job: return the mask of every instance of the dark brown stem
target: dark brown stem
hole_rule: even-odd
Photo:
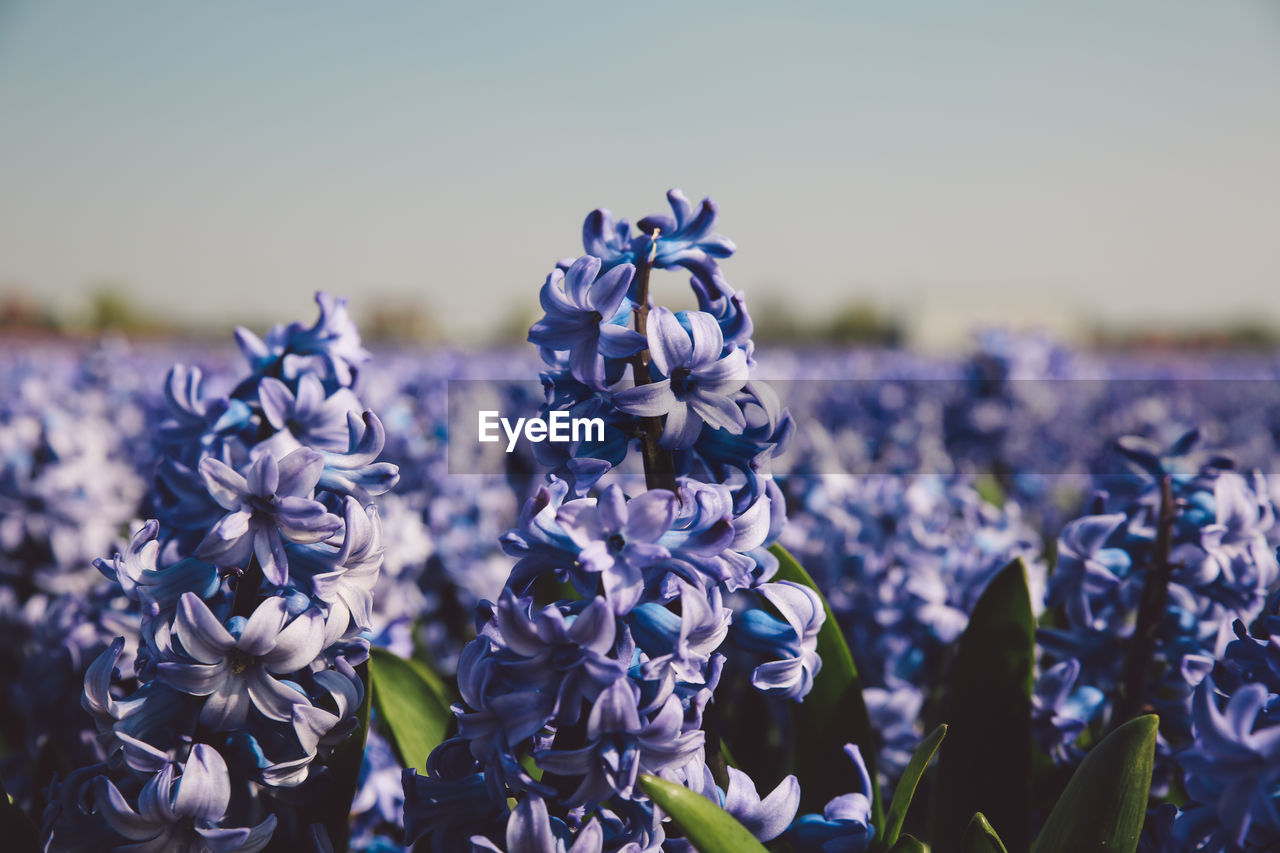
[[[1172,534],[1176,516],[1170,476],[1164,473],[1159,480],[1160,502],[1153,564],[1145,580],[1136,625],[1126,657],[1120,697],[1111,724],[1113,728],[1139,715],[1143,711],[1149,671],[1155,650],[1159,628],[1167,608],[1171,567]]]
[[[254,612],[258,603],[257,599],[263,578],[263,573],[256,556],[250,558],[248,565],[243,570],[236,583],[232,607],[232,615],[248,617]]]
[[[662,417],[646,417],[641,419],[639,436],[646,479],[646,486],[650,489],[666,489],[678,494],[672,453],[658,444],[665,424]],[[651,266],[651,257],[637,258],[635,278],[637,293],[637,304],[635,310],[635,330],[643,336],[647,336],[648,297]],[[652,381],[649,368],[650,356],[647,348],[631,358],[633,376],[636,386],[648,384]]]

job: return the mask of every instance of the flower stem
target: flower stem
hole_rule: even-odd
[[[673,457],[670,451],[660,446],[659,442],[664,426],[663,417],[646,417],[641,419],[640,440],[647,487],[651,489],[667,489],[678,495]],[[635,331],[647,337],[647,316],[649,312],[649,281],[652,259],[652,250],[643,258],[637,258],[635,278],[637,291],[637,304],[635,308]],[[637,386],[648,384],[652,381],[649,368],[650,356],[647,348],[631,357],[631,362],[634,381]],[[654,241],[658,237],[655,230]]]
[[[250,616],[256,608],[258,595],[263,579],[263,572],[256,556],[252,556],[237,581],[235,587],[232,608],[232,616]]]
[[[1145,580],[1135,629],[1126,657],[1120,698],[1111,722],[1112,729],[1139,715],[1144,707],[1148,672],[1155,652],[1158,630],[1167,608],[1169,580],[1172,568],[1171,563],[1172,536],[1175,519],[1175,509],[1170,476],[1164,473],[1159,480],[1160,502],[1153,564]]]

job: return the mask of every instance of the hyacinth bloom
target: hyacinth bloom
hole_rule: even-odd
[[[546,315],[530,329],[528,341],[551,350],[569,350],[569,372],[580,382],[597,389],[605,388],[605,358],[624,358],[639,352],[645,345],[644,337],[625,327],[626,320],[630,315],[629,306],[624,305],[628,288],[634,275],[634,267],[629,264],[619,265],[600,275],[601,259],[587,255],[576,260],[566,271],[554,270],[548,277],[541,291],[540,300]]]
[[[649,351],[652,365],[663,378],[616,392],[612,400],[619,410],[644,417],[666,417],[660,445],[672,449],[684,449],[693,446],[705,424],[735,434],[742,434],[746,424],[743,413],[733,397],[748,381],[748,369],[745,352],[736,348],[725,354],[723,335],[714,317],[701,311],[675,313],[657,306],[650,313],[647,327]]]
[[[505,835],[506,843],[506,853],[601,853],[604,841],[603,833],[598,822],[593,818],[578,833],[572,844],[567,846],[566,838],[569,834],[565,825],[562,821],[550,817],[545,801],[536,795],[529,795],[519,802],[508,819]],[[504,853],[503,849],[484,836],[472,836],[471,841],[476,850]]]
[[[1264,839],[1271,844],[1280,843],[1280,817],[1275,800],[1280,791],[1280,726],[1261,724],[1260,716],[1265,706],[1276,697],[1259,683],[1244,684],[1228,700],[1225,711],[1218,708],[1214,681],[1207,676],[1197,689],[1192,703],[1196,743],[1180,756],[1189,796],[1202,805],[1188,808],[1175,825],[1175,833],[1194,843],[1206,838],[1216,843],[1212,849],[1224,849],[1223,841],[1242,846],[1247,838]],[[1275,849],[1265,844],[1250,849]]]
[[[360,404],[354,393],[348,388],[340,388],[327,396],[322,382],[316,375],[308,373],[298,378],[296,394],[282,381],[273,377],[264,377],[258,387],[258,395],[264,417],[277,432],[270,440],[275,445],[289,448],[286,453],[304,445],[320,451],[345,451],[348,446],[348,415],[360,413]]]
[[[231,783],[225,761],[215,749],[205,744],[195,744],[180,774],[175,777],[175,765],[169,762],[142,787],[136,811],[111,781],[104,776],[95,780],[97,799],[107,824],[131,843],[118,849],[147,853],[166,853],[170,851],[222,853],[254,853],[265,847],[270,840],[277,822],[273,814],[254,827],[218,827],[217,823],[225,816],[231,799]]]
[[[1050,607],[1063,602],[1073,625],[1094,630],[1105,630],[1109,626],[1103,617],[1111,615],[1103,606],[1104,596],[1110,596],[1128,574],[1131,564],[1130,555],[1120,548],[1104,547],[1105,543],[1127,520],[1123,513],[1088,516],[1073,521],[1064,528],[1060,538],[1058,564],[1050,583],[1047,603]]]
[[[321,314],[311,328],[299,322],[273,327],[264,341],[243,327],[236,327],[235,334],[240,349],[255,370],[265,374],[275,371],[291,380],[310,370],[317,370],[323,378],[341,388],[353,385],[355,370],[371,357],[363,347],[358,331],[347,310],[347,299],[320,292],[315,297]]]
[[[159,664],[159,677],[172,687],[189,694],[207,697],[200,714],[201,722],[217,731],[230,730],[243,726],[251,706],[270,720],[291,721],[295,704],[310,704],[304,694],[280,682],[273,676],[290,674],[317,658],[324,641],[324,619],[312,608],[288,621],[287,603],[280,597],[264,600],[247,620],[231,619],[233,632],[228,630],[196,595],[187,592],[179,602],[175,630],[184,651],[195,661],[168,660]]]
[[[735,767],[727,767],[728,785],[723,792],[711,785],[711,789],[716,796],[710,797],[760,841],[770,841],[782,834],[791,825],[799,806],[801,791],[797,778],[791,774],[782,779],[772,792],[761,798],[751,777]]]
[[[825,612],[817,595],[813,590],[790,581],[761,584],[756,590],[772,604],[783,617],[785,623],[759,609],[748,610],[736,624],[738,641],[742,646],[765,656],[779,659],[766,661],[755,668],[752,675],[752,684],[764,693],[787,696],[801,702],[812,688],[814,678],[821,668],[822,662],[816,651],[817,635],[825,620]]]
[[[1266,483],[1259,480],[1252,489],[1245,478],[1233,472],[1223,472],[1214,482],[1214,522],[1201,529],[1201,544],[1206,556],[1197,579],[1202,585],[1218,581],[1234,593],[1240,604],[1251,612],[1257,609],[1274,583],[1279,571],[1274,550],[1268,543],[1266,533],[1275,523],[1274,511],[1269,500],[1259,497],[1265,495]]]
[[[625,669],[621,662],[609,657],[614,648],[617,626],[611,609],[604,599],[596,598],[569,621],[557,606],[549,605],[531,616],[527,602],[518,602],[511,590],[504,590],[496,611],[497,624],[502,640],[508,649],[523,659],[509,668],[520,679],[555,691],[556,701],[552,713],[559,714],[568,725],[577,722],[584,701],[593,702],[601,691],[624,675]]]
[[[323,541],[342,529],[342,520],[328,512],[312,495],[324,469],[324,459],[317,451],[298,449],[277,462],[271,453],[264,453],[251,464],[245,476],[211,456],[200,461],[200,472],[211,496],[227,512],[208,533],[196,550],[196,556],[222,567],[246,566],[251,556],[256,556],[267,579],[275,585],[285,585],[288,577],[288,564],[283,539],[306,545]]]
[[[1078,660],[1068,659],[1049,668],[1036,681],[1032,697],[1032,711],[1033,731],[1040,745],[1057,760],[1065,760],[1073,743],[1102,707],[1105,697],[1102,691],[1090,685],[1075,686],[1082,668]]]
[[[805,814],[798,818],[787,832],[797,850],[816,851],[823,853],[861,853],[866,850],[875,834],[876,828],[871,822],[871,781],[858,747],[853,744],[845,744],[844,751],[859,772],[862,791],[839,796],[826,803],[822,816]]]
[[[703,199],[696,211],[680,189],[672,189],[666,194],[672,215],[660,214],[647,216],[637,222],[637,229],[652,239],[656,245],[653,264],[656,268],[684,267],[696,277],[705,282],[715,278],[718,270],[714,259],[728,257],[736,251],[735,245],[727,238],[713,231],[718,211],[716,204],[711,199]]]
[[[638,696],[635,686],[624,679],[615,682],[603,691],[591,710],[586,727],[586,746],[573,750],[547,750],[534,754],[539,766],[551,773],[581,777],[580,786],[565,800],[571,804],[601,803],[616,793],[631,798],[639,772],[658,773],[665,770],[678,770],[690,762],[703,747],[704,735],[701,730],[683,731],[684,714],[679,699],[670,696],[651,722],[642,721],[638,709]]]
[[[651,490],[627,501],[620,487],[614,484],[603,491],[598,499],[582,499],[563,504],[556,516],[556,521],[578,548],[578,561],[585,572],[602,574],[605,595],[618,615],[631,610],[641,596],[644,582],[643,570],[670,556],[670,552],[657,541],[670,530],[677,513],[677,497],[667,490]]]

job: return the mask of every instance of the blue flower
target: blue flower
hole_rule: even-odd
[[[265,376],[258,385],[258,395],[264,419],[277,431],[266,443],[280,458],[304,445],[315,450],[343,452],[348,448],[348,415],[361,413],[360,402],[349,388],[340,388],[327,396],[321,380],[314,374],[308,373],[298,377],[296,395],[283,380]]]
[[[707,282],[716,277],[718,270],[714,259],[728,257],[737,249],[731,241],[713,231],[718,207],[709,199],[704,199],[695,211],[680,189],[672,189],[666,195],[672,210],[672,215],[658,214],[645,217],[637,223],[638,230],[649,236],[656,246],[653,263],[656,268],[665,269],[677,266],[685,267],[697,278]]]
[[[194,662],[178,658],[159,663],[160,679],[184,693],[207,697],[200,715],[201,722],[218,731],[242,727],[251,705],[267,718],[280,721],[292,720],[294,704],[310,704],[304,694],[272,677],[291,673],[313,661],[321,650],[324,639],[323,619],[311,609],[289,621],[284,598],[271,598],[263,601],[246,621],[233,620],[234,634],[228,631],[199,598],[189,592],[180,599],[175,631],[184,651]]]
[[[1105,701],[1105,695],[1096,687],[1084,685],[1074,689],[1080,673],[1080,663],[1074,659],[1068,659],[1051,667],[1042,674],[1036,682],[1032,697],[1032,723],[1037,742],[1057,761],[1065,762],[1075,741],[1101,709]]]
[[[505,833],[506,853],[601,853],[604,841],[603,830],[594,818],[579,830],[575,840],[569,843],[570,832],[564,822],[549,815],[545,801],[536,795],[529,795],[519,802],[508,819]],[[471,840],[475,851],[492,851],[504,853],[503,849],[484,836],[473,836]]]
[[[98,778],[95,788],[97,800],[108,825],[131,843],[123,848],[140,853],[164,853],[168,851],[208,851],[212,853],[255,852],[264,848],[271,839],[277,822],[272,814],[253,827],[218,827],[225,815],[231,798],[231,786],[226,763],[216,750],[206,744],[195,744],[180,774],[175,776],[175,765],[169,763],[148,780],[139,794],[137,811],[131,806],[114,783],[104,776]]]
[[[606,597],[617,614],[622,615],[631,610],[642,595],[645,569],[670,556],[670,552],[657,542],[669,531],[676,516],[677,507],[675,494],[665,490],[653,490],[627,500],[619,486],[613,485],[604,490],[598,499],[581,499],[565,503],[556,515],[556,521],[576,547],[580,571],[601,576]]]
[[[754,589],[782,613],[784,622],[758,608],[749,609],[734,623],[735,637],[742,647],[768,658],[780,658],[757,665],[752,674],[752,684],[766,694],[786,696],[801,702],[812,688],[814,678],[821,668],[822,662],[816,651],[817,635],[825,620],[825,613],[820,599],[812,589],[790,581],[761,584]]]
[[[866,850],[875,834],[875,827],[870,823],[871,811],[871,782],[858,747],[848,743],[843,749],[860,773],[862,791],[838,796],[827,803],[821,816],[809,814],[797,818],[787,832],[787,837],[792,839],[797,849],[827,853],[861,853]]]
[[[639,697],[636,688],[625,678],[603,690],[588,716],[584,747],[570,750],[549,749],[534,753],[538,764],[546,772],[581,778],[580,784],[565,800],[570,806],[604,802],[616,793],[625,798],[632,798],[638,774],[680,769],[689,763],[703,747],[704,736],[701,730],[685,731],[683,710],[677,697],[670,696],[651,721],[643,722],[637,707]]]
[[[1063,602],[1072,624],[1084,628],[1099,630],[1111,628],[1114,620],[1123,619],[1128,610],[1122,586],[1129,573],[1132,561],[1130,555],[1122,549],[1104,546],[1109,538],[1127,522],[1123,512],[1107,515],[1089,516],[1073,521],[1064,528],[1059,540],[1059,555],[1057,567],[1050,582],[1047,604],[1051,607]]]
[[[689,448],[697,440],[704,424],[736,434],[742,433],[746,425],[745,417],[732,396],[746,385],[748,374],[745,352],[738,348],[724,354],[723,334],[714,318],[703,312],[682,312],[676,314],[657,306],[650,314],[648,322],[648,340],[652,366],[663,379],[621,390],[614,394],[614,404],[622,411],[645,417],[665,416],[666,420],[660,445],[673,449]]]
[[[1184,771],[1187,792],[1198,805],[1189,805],[1175,823],[1175,835],[1196,843],[1208,838],[1212,849],[1222,849],[1223,841],[1243,847],[1247,838],[1260,849],[1280,842],[1280,813],[1276,810],[1280,797],[1280,726],[1257,725],[1259,714],[1271,697],[1263,684],[1243,684],[1228,701],[1224,712],[1218,709],[1213,680],[1207,677],[1196,690],[1193,702],[1195,744],[1178,756]]]
[[[256,556],[267,579],[281,587],[288,580],[288,562],[283,540],[306,544],[324,541],[342,528],[342,521],[312,497],[324,467],[324,459],[318,452],[300,448],[278,462],[269,452],[259,456],[243,475],[217,459],[208,456],[200,462],[200,471],[211,496],[227,513],[214,526],[196,549],[195,555],[222,567],[247,565],[251,555]]]
[[[635,271],[630,264],[619,265],[600,275],[601,262],[599,258],[586,255],[576,260],[565,273],[556,268],[548,277],[542,289],[540,299],[546,315],[530,329],[528,341],[548,350],[569,352],[569,371],[577,380],[593,388],[604,389],[606,376],[605,358],[625,358],[642,350],[646,344],[644,336],[625,327],[631,311],[625,296]]]
[[[351,387],[354,383],[356,369],[371,357],[362,346],[358,332],[347,311],[347,300],[318,291],[315,298],[321,313],[314,325],[308,328],[299,322],[274,326],[264,341],[242,326],[235,330],[238,346],[256,373],[275,375],[291,380],[313,370],[332,387]]]

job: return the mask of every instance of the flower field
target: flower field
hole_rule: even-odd
[[[1277,358],[1260,354],[1149,356],[1076,352],[1040,338],[983,332],[965,357],[927,357],[897,350],[771,349],[753,344],[749,296],[731,287],[733,243],[715,231],[716,206],[670,193],[671,211],[629,223],[599,209],[583,223],[583,256],[558,263],[529,302],[543,310],[523,346],[479,352],[366,348],[342,298],[317,294],[318,317],[228,335],[226,348],[147,343],[0,343],[0,743],[7,849],[109,850],[881,851],[1280,851],[1280,394]],[[600,419],[602,434],[576,440],[480,440],[475,412]],[[688,282],[698,309],[672,312],[663,302]]]

